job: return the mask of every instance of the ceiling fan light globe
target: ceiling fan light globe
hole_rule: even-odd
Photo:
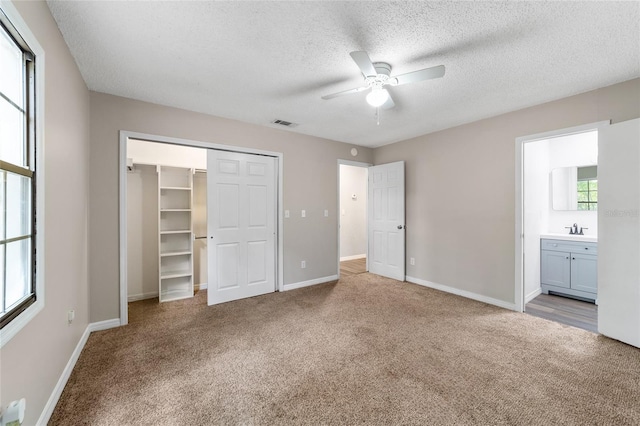
[[[366,100],[368,104],[374,107],[379,107],[383,105],[389,98],[389,92],[385,89],[374,89],[366,96]]]

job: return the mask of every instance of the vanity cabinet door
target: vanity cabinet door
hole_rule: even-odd
[[[566,288],[570,288],[571,272],[571,266],[570,253],[545,250],[541,250],[541,283]]]
[[[597,293],[597,256],[571,253],[571,288],[577,290],[589,292],[593,293]]]

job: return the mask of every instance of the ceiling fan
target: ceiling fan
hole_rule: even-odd
[[[367,103],[377,108],[389,109],[395,106],[394,102],[385,86],[397,86],[432,79],[443,77],[445,73],[445,66],[441,65],[411,72],[395,76],[390,76],[392,67],[388,63],[380,62],[373,63],[366,52],[362,51],[355,51],[350,53],[350,55],[360,69],[364,77],[364,86],[327,95],[321,97],[326,100],[341,96],[360,92],[371,89],[370,93],[366,97]]]

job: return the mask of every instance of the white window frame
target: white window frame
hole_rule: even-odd
[[[33,52],[36,58],[35,83],[35,148],[36,152],[35,159],[37,169],[36,178],[36,189],[35,210],[37,214],[37,222],[34,231],[36,235],[36,254],[35,259],[36,263],[35,282],[36,301],[0,330],[0,349],[6,344],[26,326],[45,306],[45,258],[44,254],[45,244],[45,194],[44,139],[45,105],[44,101],[45,87],[45,54],[43,49],[12,3],[5,0],[0,0],[0,9]]]

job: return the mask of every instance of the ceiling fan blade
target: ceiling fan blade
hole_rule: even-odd
[[[390,94],[387,100],[380,108],[386,110],[391,109],[395,107],[395,104]]]
[[[418,82],[430,79],[440,78],[444,76],[445,72],[445,66],[443,65],[428,68],[399,75],[389,79],[391,85],[395,86],[400,85]]]
[[[350,53],[350,55],[356,63],[362,72],[365,77],[376,76],[377,72],[371,60],[368,55],[366,51],[355,51]]]
[[[360,92],[368,89],[369,88],[365,86],[357,88],[347,90],[331,94],[323,96],[322,95],[322,99],[327,100],[338,97],[351,94],[358,93]]]

